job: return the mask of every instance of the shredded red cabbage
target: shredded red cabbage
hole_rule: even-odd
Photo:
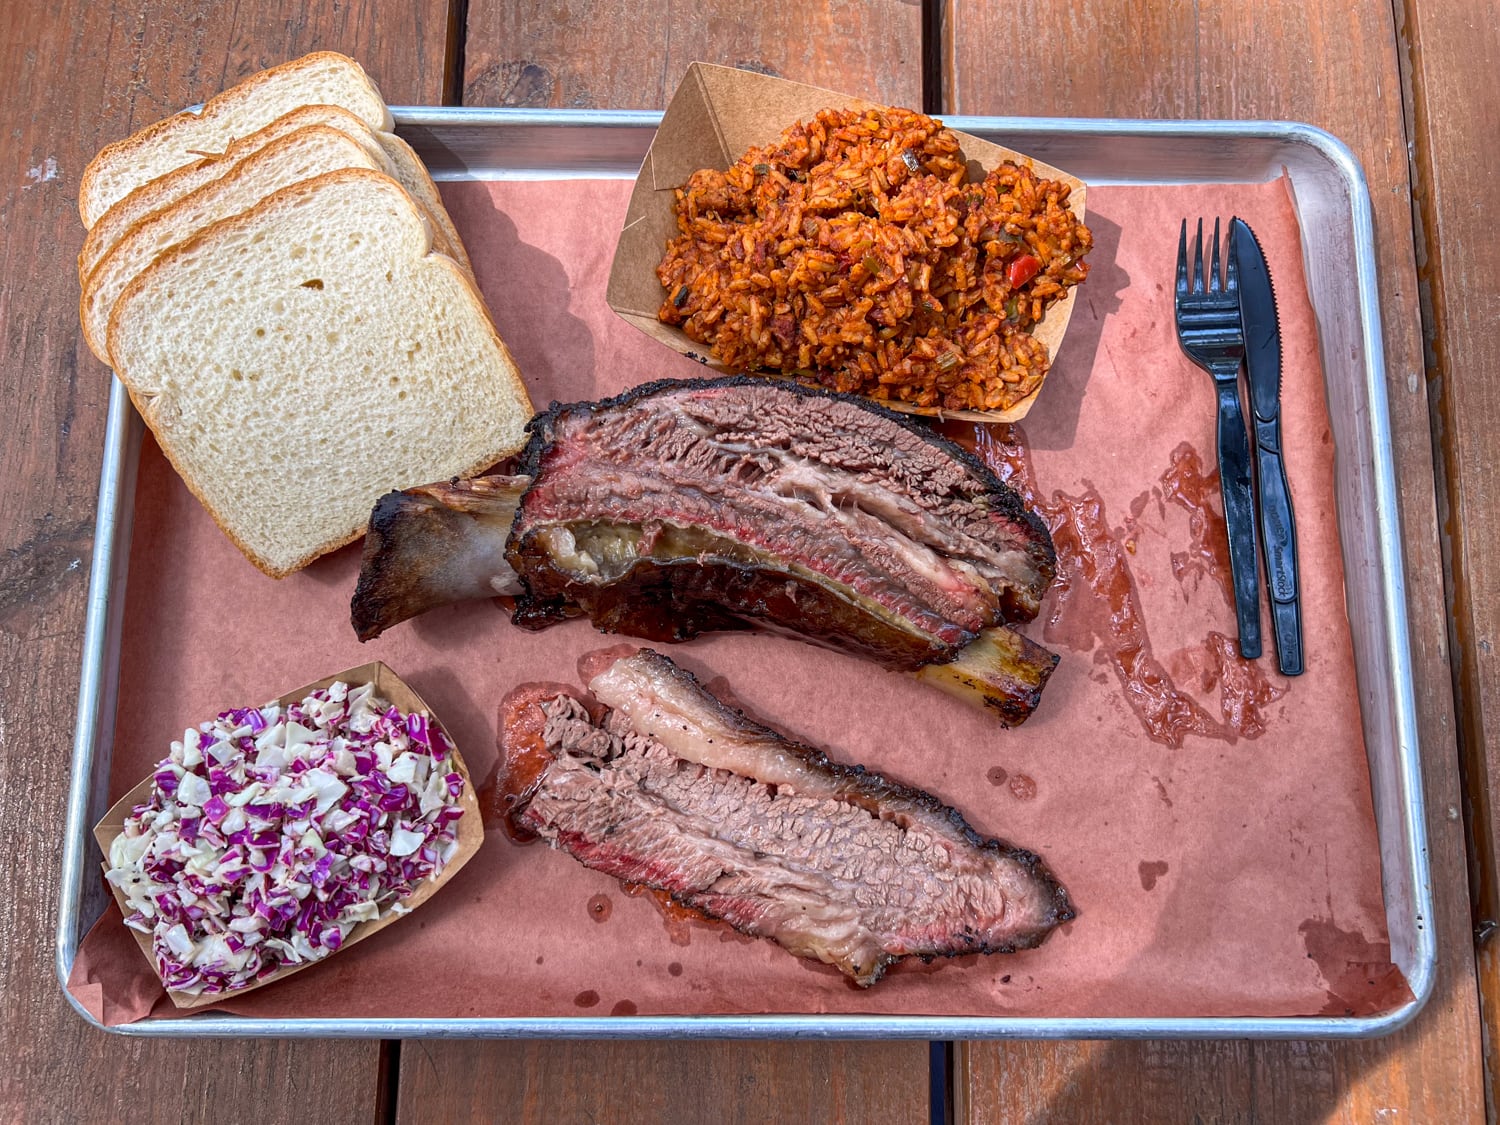
[[[355,925],[405,910],[401,904],[425,881],[435,878],[455,853],[463,778],[452,767],[451,747],[424,713],[407,715],[375,696],[372,683],[354,687],[338,682],[296,703],[225,711],[213,722],[187,730],[155,772],[151,800],[135,807],[110,849],[108,879],[125,893],[131,911],[125,923],[152,936],[158,971],[169,988],[190,993],[228,993],[287,966],[318,960],[341,948]]]

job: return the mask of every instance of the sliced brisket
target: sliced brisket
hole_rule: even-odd
[[[928,794],[834,761],[726,708],[673,662],[649,650],[617,661],[590,681],[592,700],[520,690],[504,720],[508,812],[516,828],[541,836],[589,866],[627,882],[648,885],[750,934],[773,939],[793,953],[835,965],[857,983],[870,986],[899,957],[1005,952],[1036,946],[1059,923],[1074,916],[1067,894],[1034,854],[977,835],[958,812]]]

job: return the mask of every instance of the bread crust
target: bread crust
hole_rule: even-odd
[[[277,138],[229,168],[222,176],[205,184],[177,200],[152,210],[130,226],[90,273],[81,290],[80,319],[86,342],[101,362],[110,363],[105,340],[110,309],[100,303],[100,287],[122,257],[133,249],[136,240],[149,239],[163,230],[170,232],[182,214],[199,206],[205,197],[230,190],[239,182],[256,175],[287,154],[307,143],[332,143],[345,149],[353,160],[358,152],[373,166],[390,173],[389,159],[376,145],[373,153],[357,139],[332,126],[314,125]],[[151,192],[161,181],[149,181],[142,189]],[[184,230],[175,242],[190,237],[194,230]],[[155,188],[157,196],[165,196],[165,190]],[[259,200],[239,208],[245,211]]]
[[[381,107],[377,120],[365,122],[380,131],[389,132],[395,124],[377,87],[356,61],[336,52],[323,51],[312,53],[257,73],[207,101],[199,112],[184,111],[145,127],[131,136],[107,146],[99,152],[86,168],[81,178],[79,193],[79,212],[85,227],[89,229],[119,196],[110,198],[101,182],[120,162],[141,163],[141,154],[169,143],[171,137],[233,113],[241,102],[263,88],[288,76],[326,65],[347,66],[355,78],[367,87],[373,102]],[[184,159],[176,167],[192,162]]]
[[[372,140],[367,143],[331,125],[312,125],[277,138],[225,170],[224,174],[179,198],[150,211],[132,225],[100,259],[80,287],[80,320],[87,345],[102,362],[112,362],[105,343],[110,309],[102,303],[101,288],[110,277],[114,267],[132,250],[136,239],[150,239],[164,228],[170,232],[183,213],[198,207],[206,195],[231,189],[237,181],[261,174],[262,170],[303,144],[319,139],[348,145],[351,158],[357,152],[365,154],[371,165],[402,183],[383,148]],[[441,253],[466,262],[447,235],[451,220],[444,226],[430,206],[418,197],[411,200],[433,229],[435,248]],[[190,236],[198,227],[183,228],[177,241]],[[150,181],[140,189],[148,192],[161,181]],[[170,199],[168,189],[159,189],[159,197]],[[243,211],[256,204],[257,200],[238,208]]]
[[[330,172],[289,186],[266,197],[252,209],[211,224],[160,254],[149,267],[136,276],[123,291],[110,318],[106,342],[113,354],[122,329],[119,313],[139,293],[150,287],[178,258],[195,253],[206,244],[261,221],[265,214],[302,195],[319,192],[329,185],[365,181],[392,192],[407,204],[427,238],[419,259],[451,272],[479,315],[503,361],[503,373],[510,383],[508,390],[524,418],[532,414],[529,396],[510,352],[496,330],[486,304],[473,279],[456,261],[434,249],[432,225],[423,218],[421,209],[401,185],[383,173],[368,169],[350,168]],[[275,579],[284,577],[364,535],[364,525],[331,536],[285,566],[277,566],[244,541],[232,525],[232,518],[215,507],[191,472],[177,457],[169,435],[161,432],[156,409],[157,395],[138,385],[129,371],[117,371],[137,410],[149,426],[170,463],[221,530],[258,569]],[[490,450],[452,475],[465,479],[518,452],[527,443],[524,429],[508,444],[495,443]]]
[[[306,105],[288,112],[262,128],[238,138],[221,153],[207,156],[139,185],[109,208],[87,233],[79,258],[79,280],[84,281],[107,252],[135,223],[160,207],[181,198],[223,175],[235,166],[279,138],[315,125],[327,125],[347,133],[357,140],[368,139],[369,145],[390,157],[375,131],[356,115],[341,106]]]
[[[160,212],[193,196],[234,172],[278,142],[311,128],[336,129],[361,145],[378,165],[405,187],[435,228],[437,249],[453,258],[473,277],[472,264],[438,190],[415,151],[395,134],[376,132],[350,111],[337,106],[309,105],[293,110],[265,127],[232,143],[223,154],[206,158],[140,185],[106,212],[87,235],[78,259],[80,290],[80,316],[88,346],[102,362],[110,362],[104,347],[102,318],[88,314],[91,286],[97,270],[118,246]]]
[[[462,240],[447,211],[437,187],[421,159],[407,143],[394,133],[375,133],[376,138],[398,169],[409,168],[411,174],[405,177],[398,175],[399,180],[417,202],[427,207],[450,248],[450,254],[473,280],[473,269]]]

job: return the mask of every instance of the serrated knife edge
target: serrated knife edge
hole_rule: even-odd
[[[1278,417],[1283,370],[1280,334],[1279,308],[1273,279],[1262,248],[1252,228],[1237,216],[1231,222],[1231,246],[1237,257],[1242,325],[1245,334],[1247,371],[1251,402],[1255,416],[1263,421]],[[1274,377],[1266,370],[1274,365]],[[1258,288],[1263,281],[1264,291]]]

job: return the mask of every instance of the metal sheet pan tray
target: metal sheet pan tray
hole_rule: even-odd
[[[1413,690],[1368,187],[1353,155],[1339,140],[1309,125],[1280,122],[1176,122],[950,117],[947,124],[1070,170],[1092,184],[1170,184],[1265,181],[1288,175],[1303,234],[1306,277],[1319,331],[1326,392],[1336,449],[1335,488],[1346,579],[1346,593],[1377,826],[1392,960],[1406,976],[1413,998],[1395,1008],[1366,1017],[1184,1018],[1017,1018],[918,1016],[787,1015],[256,1020],[210,1012],[187,1018],[150,1019],[109,1030],[148,1036],[542,1037],[1135,1038],[1356,1038],[1388,1034],[1414,1017],[1432,991],[1436,958]],[[88,828],[103,811],[111,755],[136,470],[143,426],[118,380],[111,392],[89,591],[57,934],[57,973],[66,983],[83,935],[106,907]],[[394,108],[398,130],[417,150],[438,180],[634,178],[661,115],[641,112]]]

